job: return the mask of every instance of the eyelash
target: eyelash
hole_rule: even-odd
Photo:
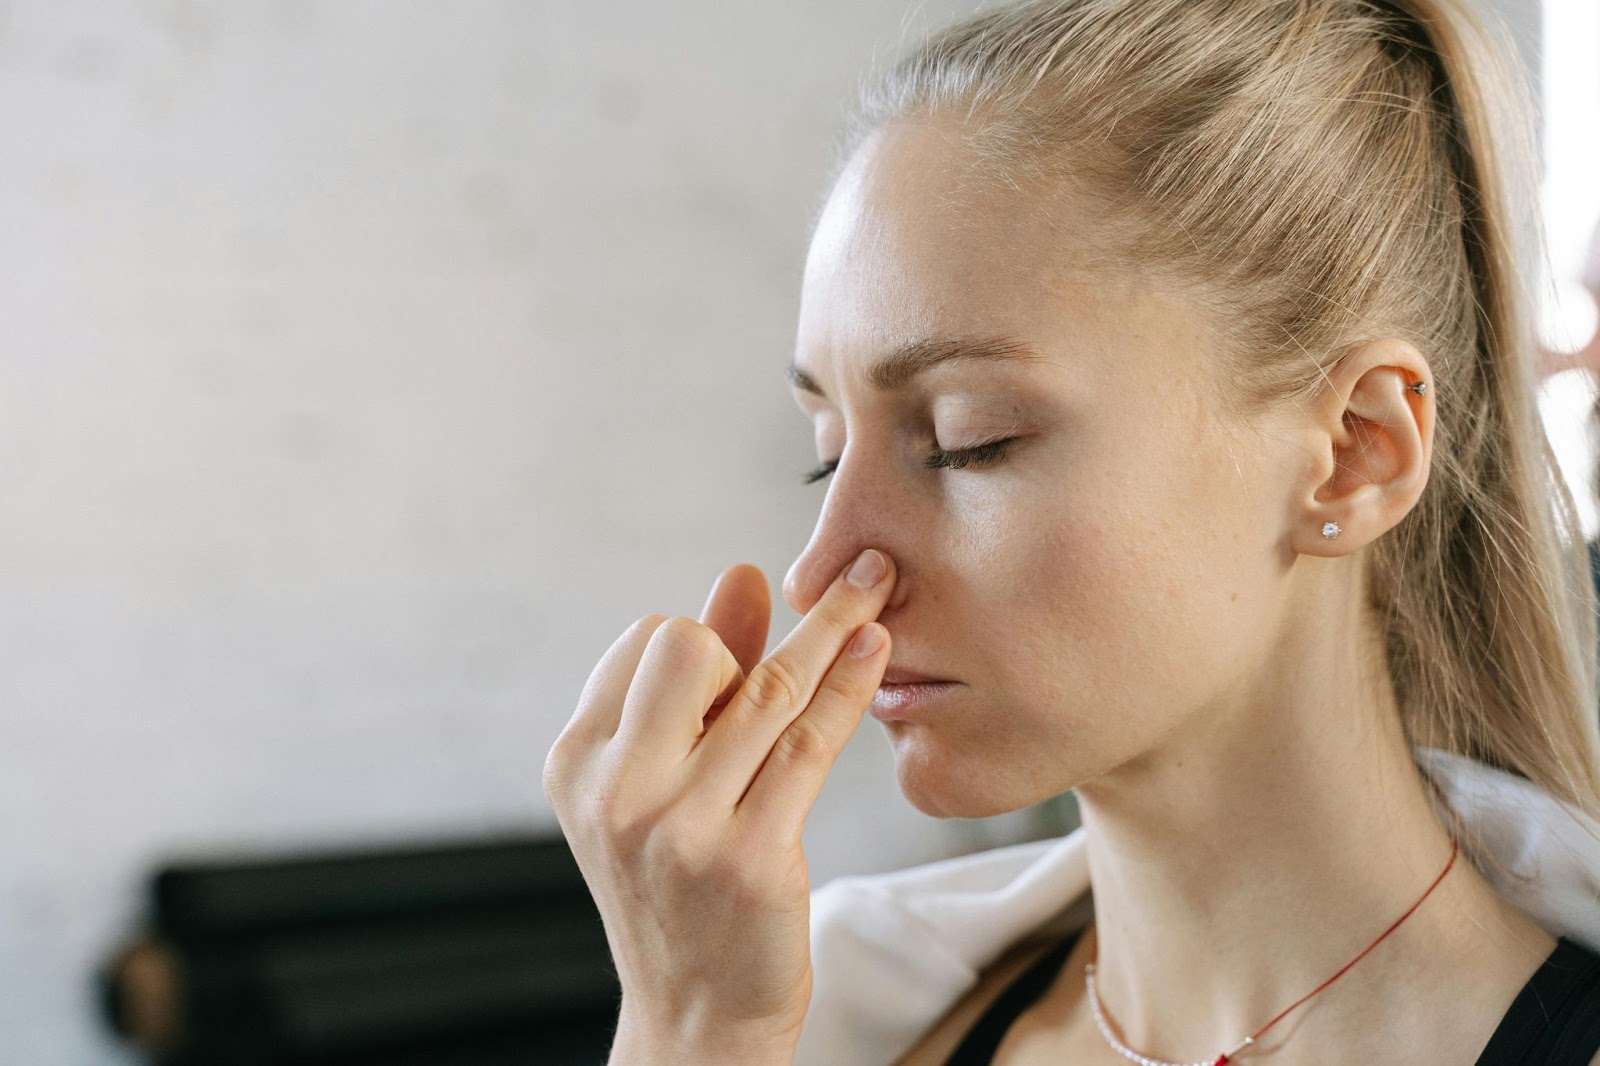
[[[948,451],[936,448],[923,464],[929,468],[963,468],[969,465],[985,465],[997,462],[1005,457],[1008,447],[1017,438],[1004,438],[964,449]],[[804,475],[804,483],[810,484],[829,476],[838,466],[838,460],[830,460]]]

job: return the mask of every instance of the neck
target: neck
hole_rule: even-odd
[[[1167,743],[1078,787],[1095,901],[1096,983],[1102,1002],[1126,1042],[1145,1055],[1188,1061],[1228,1051],[1339,970],[1417,902],[1450,860],[1452,842],[1430,803],[1429,786],[1413,763],[1381,657],[1359,639],[1364,621],[1355,609],[1323,613],[1250,672],[1250,688],[1193,714]],[[1471,945],[1461,934],[1462,921],[1505,920],[1506,905],[1462,857],[1448,875],[1402,925],[1340,978],[1267,1032],[1261,1046],[1297,1027],[1296,1014],[1314,1014],[1337,1030],[1376,1010],[1385,996]],[[1307,1033],[1290,1046],[1315,1051],[1316,1038]]]

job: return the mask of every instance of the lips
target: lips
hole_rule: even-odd
[[[915,681],[898,683],[886,680],[879,687],[874,695],[869,710],[872,716],[883,722],[908,722],[932,713],[931,707],[961,687],[960,683],[943,680],[924,679],[925,675],[913,671],[899,670],[894,673],[900,678],[917,678]]]

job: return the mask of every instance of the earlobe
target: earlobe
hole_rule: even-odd
[[[1411,343],[1387,337],[1353,348],[1329,372],[1328,404],[1322,408],[1328,427],[1317,435],[1328,456],[1315,475],[1320,478],[1303,513],[1307,534],[1294,537],[1297,552],[1331,557],[1345,555],[1373,541],[1399,523],[1419,501],[1430,473],[1433,427],[1432,376],[1426,360]]]

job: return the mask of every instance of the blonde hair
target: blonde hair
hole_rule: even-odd
[[[954,117],[969,137],[979,176],[1013,188],[1044,181],[1096,199],[1116,254],[1182,278],[1230,323],[1224,403],[1237,415],[1312,396],[1343,352],[1374,336],[1404,337],[1430,360],[1437,414],[1430,480],[1416,507],[1370,547],[1369,585],[1406,733],[1412,744],[1446,749],[1514,773],[1591,815],[1600,816],[1600,716],[1597,712],[1595,594],[1575,506],[1545,436],[1537,408],[1526,280],[1536,234],[1532,205],[1512,197],[1515,166],[1529,159],[1526,93],[1484,26],[1467,10],[1445,0],[1035,0],[979,13],[932,36],[895,65],[867,80],[837,148],[835,176],[868,134],[892,122]]]

